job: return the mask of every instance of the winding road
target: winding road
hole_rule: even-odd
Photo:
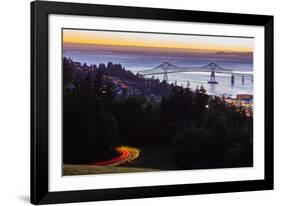
[[[107,160],[93,163],[88,164],[88,165],[103,166],[117,166],[124,163],[132,161],[137,158],[138,158],[140,154],[140,150],[136,148],[127,146],[119,146],[121,147],[116,147],[116,152],[117,150],[120,155],[119,156],[112,159]]]

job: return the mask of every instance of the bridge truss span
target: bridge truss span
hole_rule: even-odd
[[[251,77],[252,82],[253,80],[253,75],[251,74],[243,73],[239,73],[235,72],[231,69],[227,69],[220,66],[213,62],[210,63],[206,65],[199,67],[179,67],[172,64],[168,62],[163,62],[163,63],[151,69],[141,70],[137,72],[137,73],[141,75],[146,76],[156,75],[163,74],[163,79],[164,81],[168,81],[168,74],[171,73],[175,73],[196,72],[205,72],[210,73],[210,80],[207,82],[211,84],[215,84],[219,83],[216,80],[215,75],[216,73],[229,74],[231,75],[231,83],[234,84],[235,75],[236,77],[240,76],[242,79],[242,83],[244,83],[245,79],[245,77]]]

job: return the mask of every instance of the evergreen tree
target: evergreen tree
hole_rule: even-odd
[[[73,78],[73,73],[74,67],[73,68],[72,60],[71,59],[67,59],[65,56],[63,59],[63,83],[64,87],[66,87],[68,83],[72,82]]]
[[[87,73],[86,77],[84,81],[85,81],[84,90],[86,96],[90,96],[94,95],[94,82],[92,77],[90,73],[91,72],[87,72]]]
[[[99,68],[97,70],[94,83],[94,91],[95,97],[99,99],[101,97],[103,88],[103,78],[102,73],[100,65]]]

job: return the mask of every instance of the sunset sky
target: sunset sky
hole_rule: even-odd
[[[171,50],[195,52],[235,52],[242,53],[246,52],[248,53],[253,51],[254,40],[249,38],[220,37],[212,36],[179,35],[163,34],[140,33],[124,32],[116,32],[84,30],[63,30],[63,41],[66,48],[69,46],[74,46],[77,48],[88,48],[92,46],[101,46],[120,47],[137,50],[149,49],[156,50],[160,52],[164,50]]]

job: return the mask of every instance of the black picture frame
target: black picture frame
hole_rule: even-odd
[[[65,203],[72,202],[93,201],[138,198],[157,197],[183,195],[203,194],[233,192],[260,190],[268,190],[273,189],[273,112],[273,16],[242,14],[194,11],[129,7],[72,3],[35,1],[31,3],[31,184],[31,203],[36,204]],[[48,102],[49,98],[48,89],[49,85],[48,72],[48,14],[57,14],[110,17],[179,21],[249,25],[264,26],[265,30],[265,48],[264,52],[265,62],[264,66],[265,72],[265,141],[265,176],[264,180],[237,181],[227,182],[188,184],[126,188],[106,189],[100,189],[72,191],[49,192],[48,187],[48,125],[49,120],[48,115],[49,107]]]

